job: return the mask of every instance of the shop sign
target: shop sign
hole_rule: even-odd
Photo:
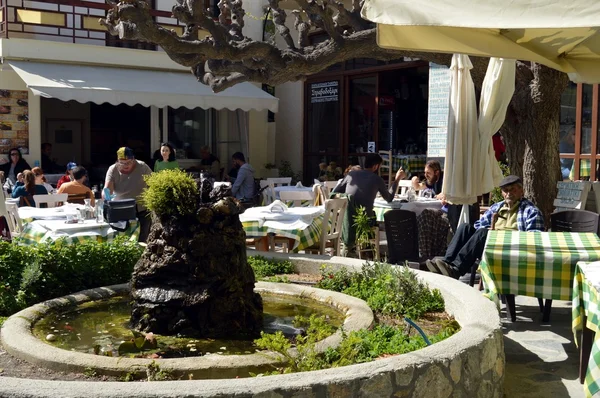
[[[339,81],[333,81],[329,82],[316,83],[311,84],[311,103],[332,102],[337,102],[339,95]]]

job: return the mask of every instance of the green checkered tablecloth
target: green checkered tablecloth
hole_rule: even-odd
[[[573,284],[572,307],[572,329],[575,336],[575,341],[577,344],[577,332],[583,330],[584,316],[586,320],[585,326],[595,334],[587,367],[584,383],[584,392],[588,398],[600,393],[600,332],[600,290],[600,262],[589,263],[583,262],[578,262],[575,269],[575,274]]]
[[[511,294],[550,299],[570,300],[572,291],[575,264],[579,261],[593,261],[600,260],[600,240],[595,233],[541,232],[489,231],[480,266],[481,273],[486,293],[492,298],[499,294]]]
[[[61,220],[35,220],[24,225],[23,231],[18,238],[18,241],[23,244],[49,243],[61,239],[65,239],[68,244],[77,243],[88,241],[109,242],[119,235],[129,236],[131,241],[137,241],[139,234],[139,225],[137,220],[131,220],[128,225],[125,231],[121,232],[111,228],[108,224],[104,223],[96,227],[92,224],[96,222],[93,220],[86,221],[85,225],[90,227],[84,230],[75,230],[69,231],[59,230],[55,230],[50,226],[56,223],[65,223]]]
[[[242,224],[247,236],[258,237],[263,237],[269,234],[273,234],[279,237],[285,237],[295,240],[294,247],[291,249],[296,252],[303,250],[319,242],[321,233],[321,227],[323,220],[323,215],[315,218],[311,224],[307,228],[301,229],[277,229],[263,226],[261,227],[258,221],[244,221]]]

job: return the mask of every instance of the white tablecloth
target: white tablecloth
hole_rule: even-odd
[[[73,204],[66,204],[60,207],[48,208],[24,207],[18,208],[19,217],[23,220],[65,220],[68,215],[79,215],[79,209],[83,207],[83,205]]]
[[[282,205],[281,201],[276,201],[268,206],[255,207],[247,209],[239,218],[241,222],[258,221],[260,227],[266,227],[275,229],[290,230],[307,228],[316,218],[322,215],[325,211],[324,206],[293,207],[287,208],[284,204],[280,209],[284,210],[275,212],[271,210]]]
[[[389,203],[384,200],[380,198],[375,200],[374,205],[374,209],[377,214],[378,209],[384,209],[379,211],[386,211],[390,209],[399,209],[413,211],[418,215],[425,209],[432,209],[441,210],[442,206],[442,201],[435,199],[430,199],[418,197],[416,201],[410,202],[401,202],[402,198],[395,199]]]

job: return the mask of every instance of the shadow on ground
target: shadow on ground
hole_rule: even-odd
[[[506,358],[505,397],[510,398],[528,397],[561,397],[584,397],[583,388],[578,379],[579,355],[571,329],[571,303],[566,301],[554,301],[551,316],[549,323],[542,323],[538,305],[537,299],[528,297],[517,297],[517,321],[513,323],[506,319],[506,313],[502,307],[502,319]]]

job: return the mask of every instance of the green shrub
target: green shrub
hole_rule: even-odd
[[[263,278],[270,277],[275,275],[284,274],[289,274],[294,272],[293,264],[288,260],[284,260],[268,259],[262,256],[248,256],[248,263],[252,268],[257,278]]]
[[[51,243],[26,246],[15,243],[0,242],[0,315],[9,315],[25,307],[35,303],[86,289],[126,282],[130,279],[133,268],[144,249],[135,242],[130,242],[124,237],[120,237],[109,243],[88,242],[69,244],[61,240]]]
[[[351,273],[345,270],[331,272],[326,268],[322,268],[322,278],[317,287],[341,292],[365,300],[374,311],[385,315],[406,316],[417,319],[427,312],[443,311],[444,307],[444,300],[440,293],[437,289],[432,290],[417,278],[415,274],[406,267],[399,267],[384,263],[365,263],[361,272]]]
[[[160,217],[179,215],[185,216],[195,214],[197,209],[199,193],[197,185],[194,179],[187,173],[181,170],[165,170],[158,173],[153,173],[144,177],[148,187],[142,194],[142,200],[146,207]]]

